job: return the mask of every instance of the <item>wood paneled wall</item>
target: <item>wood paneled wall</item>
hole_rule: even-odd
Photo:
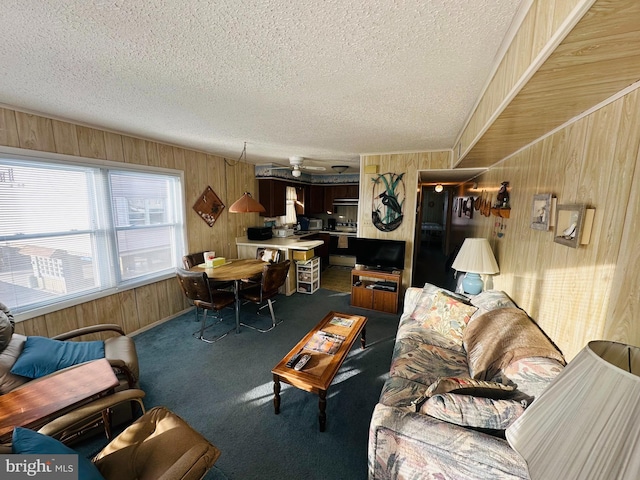
[[[427,152],[385,155],[374,155],[362,156],[360,162],[360,201],[358,215],[358,235],[364,237],[406,241],[405,268],[402,281],[405,288],[411,284],[412,272],[412,263],[417,210],[418,184],[418,174],[419,170],[440,169],[445,169],[450,166],[452,151],[436,151],[434,152]],[[392,232],[382,232],[373,225],[372,218],[373,190],[373,181],[378,175],[388,172],[399,174],[405,173],[403,178],[405,187],[406,197],[403,212],[404,217],[401,226]],[[364,174],[365,166],[378,166],[378,174]]]
[[[490,124],[493,116],[498,112],[504,100],[518,89],[522,80],[530,66],[551,40],[555,34],[579,4],[585,3],[585,0],[534,0],[520,27],[470,119],[458,143],[462,154],[475,143],[477,138]],[[457,161],[458,145],[457,144],[454,149]]]
[[[640,233],[640,130],[636,124],[640,114],[640,88],[583,118],[513,156],[478,179],[478,190],[496,190],[501,181],[510,181],[512,215],[506,221],[505,237],[499,238],[494,233],[495,217],[474,216],[468,235],[490,238],[501,270],[493,279],[495,288],[505,291],[530,314],[570,359],[590,340],[603,338],[640,346],[640,254],[637,247]],[[596,209],[590,244],[575,249],[553,242],[553,233],[530,229],[533,194],[552,193],[560,204],[583,204]]]
[[[229,214],[228,207],[247,190],[257,195],[257,183],[252,165],[169,145],[69,123],[12,110],[0,108],[0,145],[10,147],[128,163],[176,169],[184,172],[187,243],[189,252],[215,250],[218,255],[233,258],[237,256],[234,238],[244,235],[247,227],[259,223],[258,214]],[[21,334],[50,336],[83,326],[101,323],[117,323],[130,333],[180,312],[189,307],[174,277],[164,280],[20,322],[15,329]],[[211,228],[193,211],[192,206],[207,186],[211,187],[226,206],[215,225]]]

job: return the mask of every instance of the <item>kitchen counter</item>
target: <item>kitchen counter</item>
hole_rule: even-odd
[[[304,237],[295,236],[291,236],[283,238],[279,237],[275,237],[265,240],[249,240],[247,236],[236,238],[236,245],[238,254],[238,258],[255,258],[257,249],[260,248],[274,248],[279,250],[283,253],[282,260],[291,260],[291,263],[288,276],[281,292],[287,295],[290,295],[296,292],[296,276],[295,263],[293,260],[293,251],[305,251],[313,249],[324,244],[322,240],[305,240]]]
[[[307,236],[321,233],[338,236],[342,235],[356,237],[357,233],[354,231],[350,232],[344,231],[322,230],[315,230],[313,231],[308,231],[296,233],[294,237],[303,238]]]
[[[243,246],[252,247],[260,247],[275,248],[281,250],[309,250],[317,247],[323,244],[323,242],[319,240],[305,240],[303,236],[294,236],[282,238],[278,237],[274,237],[266,240],[250,240],[245,236],[236,238],[236,245],[239,247]]]

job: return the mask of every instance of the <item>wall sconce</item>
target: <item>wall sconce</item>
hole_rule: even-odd
[[[441,184],[437,184],[435,187],[435,192],[437,193],[441,193],[443,190],[443,185]]]

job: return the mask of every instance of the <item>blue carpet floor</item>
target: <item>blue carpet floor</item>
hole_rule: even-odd
[[[312,295],[279,296],[275,305],[276,316],[285,320],[270,332],[263,334],[244,327],[213,344],[202,343],[191,335],[198,328],[193,311],[135,336],[141,368],[141,387],[146,393],[145,404],[148,408],[158,405],[166,406],[182,417],[220,449],[222,455],[206,479],[291,479],[354,480],[367,478],[367,447],[369,420],[388,372],[399,316],[349,307],[350,294],[321,289]],[[325,432],[318,432],[318,397],[283,383],[281,394],[281,413],[275,416],[273,408],[273,386],[271,369],[330,310],[367,316],[367,349],[361,350],[357,341],[327,394],[327,427]],[[263,328],[271,322],[269,316],[255,316],[255,304],[242,306],[242,322],[260,324]],[[234,321],[233,310],[225,310],[223,323],[216,327],[220,332],[230,329]],[[100,445],[85,445],[85,449],[99,450]]]

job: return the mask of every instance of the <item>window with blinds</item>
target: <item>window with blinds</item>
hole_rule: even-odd
[[[16,313],[24,312],[60,303],[80,303],[84,297],[111,293],[134,285],[146,283],[174,271],[183,249],[184,231],[181,178],[179,172],[169,173],[150,170],[131,170],[111,166],[57,162],[44,159],[27,159],[1,154],[0,159],[0,300]]]

